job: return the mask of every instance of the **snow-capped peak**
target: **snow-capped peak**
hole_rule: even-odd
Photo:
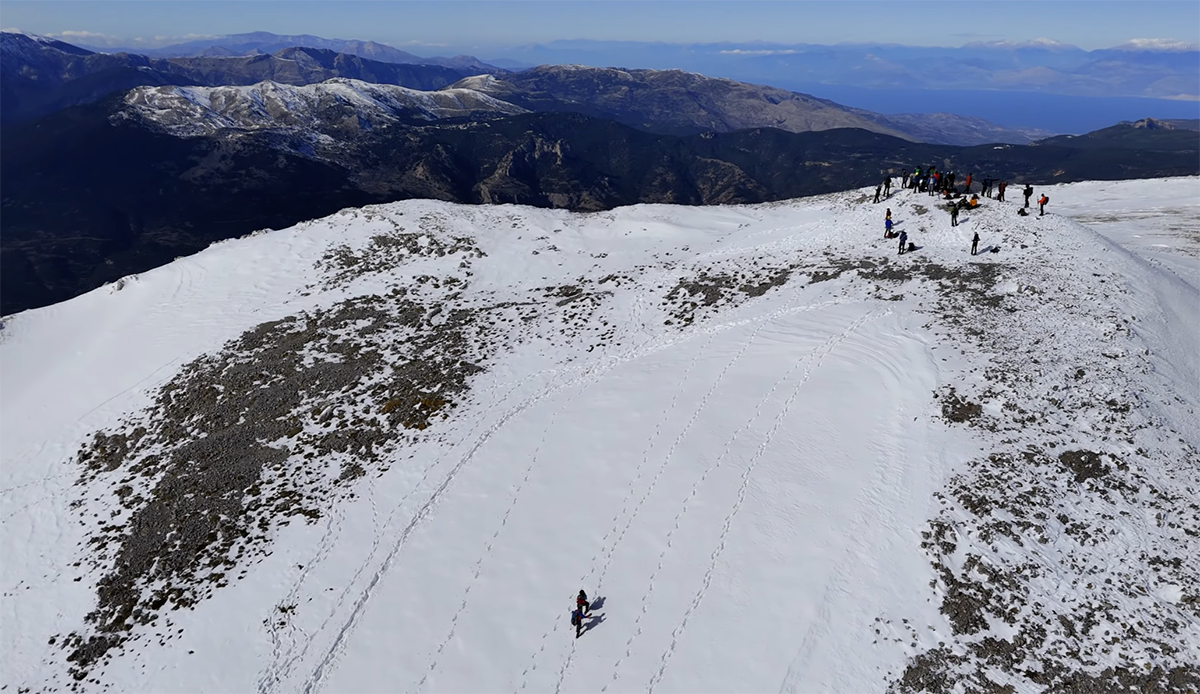
[[[483,112],[511,115],[526,112],[522,108],[472,89],[453,87],[435,91],[423,91],[392,85],[370,83],[346,78],[334,78],[321,83],[299,86],[267,81],[245,86],[197,87],[166,86],[160,87],[138,87],[125,96],[126,108],[114,118],[133,118],[159,127],[179,136],[201,135],[220,131],[291,130],[318,133],[349,128],[364,130],[396,122],[402,116],[432,120]]]
[[[1200,50],[1200,46],[1180,40],[1161,38],[1135,38],[1113,48],[1113,50],[1155,52],[1183,52]]]

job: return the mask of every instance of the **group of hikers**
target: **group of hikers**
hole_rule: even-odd
[[[994,184],[996,193],[995,200],[1004,203],[1007,181],[988,177],[978,182],[970,172],[965,176],[961,190],[957,185],[955,172],[939,172],[935,166],[930,166],[926,169],[917,166],[911,173],[906,170],[901,174],[900,189],[910,189],[915,193],[925,192],[930,196],[937,195],[950,202],[948,209],[952,226],[957,226],[960,210],[977,208],[980,204],[979,195],[992,198]],[[890,206],[885,212],[885,239],[899,238],[899,255],[916,249],[915,244],[908,241],[906,231],[894,232]],[[874,203],[890,198],[893,176],[888,173],[876,187]],[[1028,216],[1030,203],[1034,190],[1031,184],[1026,184],[1023,190],[1024,204],[1016,213],[1021,216]],[[1039,207],[1039,216],[1045,216],[1045,207],[1049,202],[1049,197],[1043,193],[1036,201]],[[972,238],[971,254],[976,255],[980,236],[977,231]],[[978,183],[979,193],[972,192],[972,183]],[[999,250],[993,247],[992,252]]]

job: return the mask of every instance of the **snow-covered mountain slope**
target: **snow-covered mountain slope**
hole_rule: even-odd
[[[323,133],[332,130],[364,130],[396,122],[400,117],[432,120],[483,114],[510,115],[527,112],[522,108],[471,89],[453,88],[430,91],[338,78],[315,84],[295,86],[268,81],[246,86],[194,87],[167,86],[135,88],[124,97],[126,108],[113,117],[133,118],[180,136],[204,135],[223,130],[245,131],[284,129]]]
[[[1061,204],[1052,199],[1052,209],[1081,222],[1148,261],[1170,271],[1194,287],[1200,289],[1200,177],[1136,180],[1134,181],[1094,181],[1069,184],[1061,187]]]
[[[48,691],[887,691],[1183,691],[1200,685],[1200,432],[1195,421],[1200,398],[1200,296],[1194,286],[1061,215],[1016,217],[1016,205],[988,200],[954,227],[930,197],[904,192],[877,206],[859,191],[750,207],[635,206],[598,214],[411,201],[367,208],[229,242],[63,303],[6,318],[0,336],[0,474],[2,667],[6,684]],[[1054,205],[1120,198],[1123,184],[1049,188]],[[581,639],[571,634],[567,613],[582,586],[594,602]],[[884,207],[919,248],[903,257],[882,233]],[[1185,195],[1195,179],[1158,181]],[[976,230],[984,254],[968,254]]]

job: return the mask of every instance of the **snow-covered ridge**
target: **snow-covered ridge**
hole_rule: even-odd
[[[1182,691],[1200,684],[1200,432],[1194,427],[1200,403],[1200,291],[1141,247],[1134,254],[1056,211],[1060,208],[1133,231],[1196,224],[1190,207],[1165,224],[1141,215],[1196,199],[1196,178],[1053,186],[1047,216],[1016,216],[1018,203],[985,199],[954,226],[935,198],[902,190],[876,206],[864,190],[756,206],[634,206],[596,213],[413,200],[358,209],[229,242],[60,304],[11,316],[0,331],[0,618],[0,665],[15,689],[94,691],[720,691]],[[595,609],[578,640],[566,621],[581,586]],[[904,255],[882,234],[884,209],[917,247]]]
[[[135,118],[181,136],[210,134],[220,130],[249,131],[273,129],[299,129],[320,132],[348,128],[362,130],[391,124],[403,117],[433,120],[478,114],[482,112],[509,115],[524,113],[525,109],[472,89],[455,87],[434,91],[421,91],[398,86],[369,83],[357,80],[338,78],[316,84],[297,86],[268,81],[246,86],[196,87],[171,86],[135,88],[125,96],[125,107],[116,117]]]
[[[1152,38],[1136,38],[1116,46],[1111,50],[1136,51],[1171,52],[1187,52],[1200,50],[1200,45],[1174,39]]]

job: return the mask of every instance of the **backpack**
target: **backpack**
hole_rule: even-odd
[[[1041,203],[1044,204],[1048,204],[1049,200],[1049,198],[1047,195],[1043,195],[1042,198]]]
[[[582,620],[580,614],[579,610],[575,610],[577,611],[572,612],[571,619],[571,625],[576,626],[580,624]]]

